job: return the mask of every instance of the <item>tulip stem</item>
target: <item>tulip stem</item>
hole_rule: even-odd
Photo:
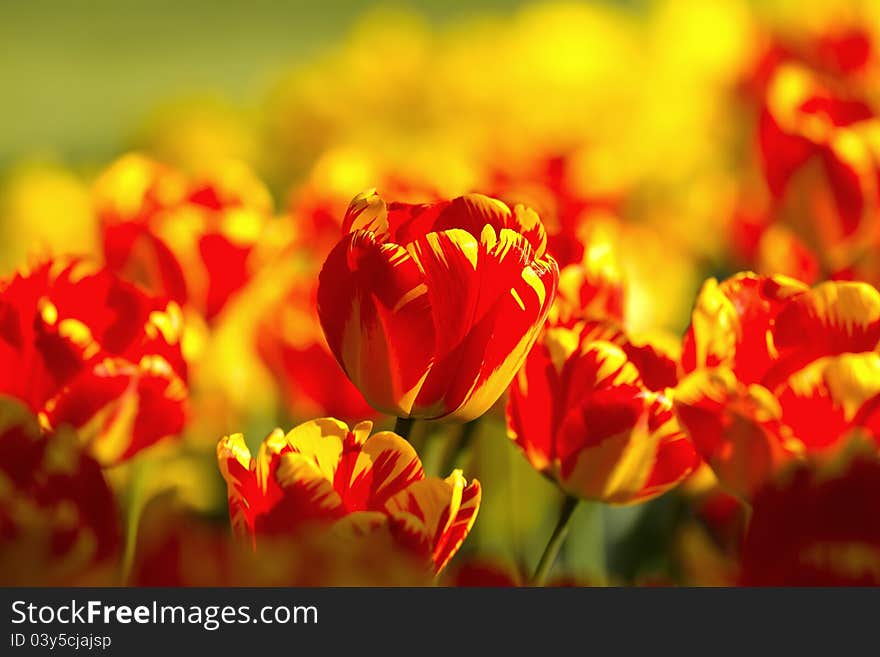
[[[451,472],[455,468],[463,465],[462,461],[466,458],[472,447],[477,430],[480,418],[478,418],[462,425],[459,439],[456,445],[450,451],[449,449],[440,472],[442,476]]]
[[[394,432],[403,438],[408,440],[415,421],[414,418],[397,417],[395,423]]]
[[[120,567],[120,582],[122,586],[128,585],[131,574],[133,568],[140,522],[146,501],[144,497],[145,470],[148,466],[142,461],[137,461],[132,469],[132,476],[126,501],[125,522],[125,530],[123,552]]]
[[[572,516],[580,500],[568,494],[565,499],[561,508],[559,518],[555,528],[539,561],[531,582],[531,586],[543,586],[546,578],[555,562],[559,552],[569,532]]]

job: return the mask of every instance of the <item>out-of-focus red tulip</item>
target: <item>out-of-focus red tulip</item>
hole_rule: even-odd
[[[406,166],[377,161],[375,153],[366,154],[355,149],[331,148],[315,162],[306,180],[292,189],[290,195],[289,214],[294,226],[294,246],[298,252],[316,259],[318,267],[338,242],[346,211],[351,201],[352,192],[374,186],[381,188],[385,194],[406,202],[430,202],[444,198],[441,190],[428,181],[421,179],[409,160]],[[442,178],[437,171],[432,171],[433,179]]]
[[[524,360],[545,321],[556,292],[558,272],[555,260],[546,253],[546,235],[538,215],[523,206],[509,207],[499,201],[475,194],[426,205],[387,204],[373,190],[355,197],[343,222],[346,235],[330,254],[319,277],[318,312],[329,345],[343,369],[373,407],[390,415],[426,418],[452,417],[464,421],[479,417],[499,398]]]
[[[820,84],[807,70],[784,66],[775,75],[768,90],[766,104],[760,116],[759,137],[761,160],[770,191],[778,202],[785,202],[785,197],[797,197],[807,208],[805,215],[812,218],[812,225],[802,227],[815,245],[834,245],[855,237],[876,225],[875,217],[880,199],[880,157],[870,135],[878,120],[869,105],[861,100],[834,93]],[[805,186],[792,191],[796,175],[811,176],[814,170],[821,171],[821,179],[809,178]],[[816,169],[808,166],[815,162]]]
[[[161,439],[178,434],[184,426],[187,398],[187,367],[180,350],[181,312],[177,304],[153,297],[108,271],[80,261],[56,261],[43,264],[0,284],[0,393],[20,399],[37,415],[46,431],[68,424],[75,427],[95,458],[105,464],[121,461]]]
[[[577,151],[561,155],[551,155],[511,166],[497,168],[490,175],[490,186],[499,198],[524,203],[535,209],[541,216],[548,233],[548,250],[554,257],[561,268],[582,263],[587,257],[586,250],[589,240],[586,236],[595,217],[601,217],[617,211],[624,200],[622,193],[597,192],[586,189],[577,166]]]
[[[880,525],[877,521],[877,509],[880,504],[880,463],[874,454],[858,453],[848,458],[848,462],[829,464],[820,467],[804,465],[784,474],[761,489],[753,500],[753,512],[743,547],[741,583],[753,586],[879,586],[880,582]]]
[[[868,25],[854,22],[828,26],[817,32],[796,32],[783,35],[771,35],[766,44],[757,54],[742,82],[742,90],[752,97],[763,98],[776,73],[785,66],[800,66],[808,69],[840,86],[860,88],[865,83],[870,81],[869,70],[876,59],[877,51]]]
[[[108,585],[114,582],[121,535],[114,499],[98,463],[81,449],[74,433],[66,429],[50,433],[41,431],[37,417],[20,404],[7,398],[0,398],[0,584],[5,585]]]
[[[579,321],[610,320],[621,324],[625,323],[625,310],[626,288],[624,276],[618,254],[619,246],[607,231],[595,225],[591,230],[586,231],[581,246],[584,252],[579,262],[567,265],[560,270],[558,293],[548,319],[549,324],[572,326]]]
[[[511,387],[507,413],[509,434],[535,468],[553,479],[570,495],[617,504],[628,504],[648,500],[669,490],[685,478],[700,463],[693,447],[678,425],[669,399],[664,392],[651,390],[645,383],[645,379],[660,378],[654,370],[666,368],[663,356],[646,354],[638,361],[631,360],[623,349],[607,341],[593,339],[590,327],[574,330],[562,327],[547,328],[541,341],[535,346]]]
[[[433,577],[411,553],[393,542],[391,537],[378,534],[360,537],[352,541],[344,541],[332,533],[312,532],[295,536],[261,536],[259,551],[255,551],[230,535],[228,524],[188,513],[167,497],[156,498],[145,510],[138,527],[138,539],[128,584],[140,586],[428,586]]]
[[[697,301],[684,345],[683,369],[691,374],[681,381],[674,394],[677,414],[705,460],[711,465],[722,484],[746,499],[794,460],[835,450],[853,429],[860,427],[873,435],[873,404],[880,390],[880,354],[876,353],[880,337],[880,292],[865,283],[827,282],[812,288],[784,277],[763,277],[744,272],[719,284],[713,279],[706,282]]]
[[[190,177],[137,154],[130,154],[121,158],[101,174],[94,186],[94,203],[101,225],[105,259],[109,267],[124,277],[172,299],[182,306],[192,306],[209,321],[215,318],[230,298],[249,281],[253,273],[255,248],[271,216],[272,204],[268,189],[243,165],[236,162],[221,163],[204,176]]]
[[[439,572],[455,553],[471,529],[480,505],[481,489],[478,480],[467,483],[459,469],[445,479],[425,477],[419,457],[406,440],[391,432],[381,432],[370,437],[372,422],[362,422],[350,430],[346,424],[331,418],[308,421],[285,434],[277,429],[264,441],[256,458],[252,458],[241,433],[223,438],[218,445],[218,462],[228,486],[231,521],[236,532],[259,545],[263,536],[293,535],[316,527],[331,526],[342,538],[387,531],[401,545],[427,561],[434,572]]]
[[[880,135],[875,90],[879,63],[868,22],[845,21],[820,28],[774,36],[753,68],[745,88],[756,124],[752,127],[756,158],[753,178],[748,168],[739,174],[745,189],[739,193],[749,212],[737,212],[732,223],[740,266],[768,274],[785,274],[812,284],[824,278],[862,280],[876,284],[880,281],[874,255],[880,246],[877,236],[880,207]],[[746,235],[751,248],[743,249]]]

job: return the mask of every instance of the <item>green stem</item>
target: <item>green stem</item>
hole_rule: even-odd
[[[145,467],[143,461],[136,461],[132,467],[131,484],[129,488],[125,521],[125,533],[122,560],[120,566],[120,579],[123,586],[128,585],[133,567],[140,521],[145,502],[144,497],[144,473]]]
[[[569,532],[571,519],[580,499],[568,495],[563,503],[558,521],[554,530],[540,559],[531,582],[532,586],[542,586],[553,565],[564,542]]]
[[[480,418],[478,418],[462,425],[460,435],[457,443],[453,449],[447,451],[446,457],[440,471],[441,475],[445,475],[451,472],[455,468],[463,465],[462,461],[465,459],[471,450],[477,430]]]
[[[394,432],[408,441],[415,420],[414,418],[410,418],[398,417],[395,422]]]

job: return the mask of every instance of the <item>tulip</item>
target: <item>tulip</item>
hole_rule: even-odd
[[[124,278],[143,285],[152,292],[166,296],[185,307],[191,306],[209,321],[213,320],[252,277],[256,245],[271,217],[272,203],[268,190],[247,168],[237,162],[223,162],[204,175],[191,177],[137,154],[128,154],[117,161],[99,176],[93,190],[94,203],[101,227],[105,259],[109,267]]]
[[[875,455],[857,449],[845,456],[842,462],[820,466],[804,464],[770,482],[758,492],[754,500],[752,516],[742,550],[741,584],[752,586],[880,586],[880,527],[876,519],[876,510],[880,500],[880,464]]]
[[[677,416],[701,454],[726,488],[740,497],[749,499],[767,482],[795,462],[808,458],[825,458],[839,448],[847,435],[857,428],[879,442],[877,410],[880,385],[880,292],[865,283],[825,282],[812,288],[784,276],[764,277],[744,272],[719,284],[713,278],[706,282],[699,296],[684,343],[683,368],[688,374],[679,384],[674,394]]]
[[[270,371],[284,395],[285,407],[294,417],[301,418],[319,415],[330,415],[344,420],[373,417],[375,413],[338,366],[324,339],[316,313],[316,282],[313,278],[305,282],[297,277],[280,300],[269,307],[257,325],[256,344],[259,355]]]
[[[511,209],[499,201],[475,194],[426,205],[387,204],[373,190],[355,197],[344,220],[345,236],[329,255],[319,277],[318,312],[329,347],[350,379],[375,409],[399,417],[474,419],[490,408],[507,387],[536,340],[554,299],[558,280],[557,262],[546,252],[546,235],[538,215],[521,205]]]
[[[763,169],[771,193],[776,199],[793,198],[806,200],[814,223],[804,227],[813,243],[836,244],[856,236],[856,232],[863,229],[877,208],[880,196],[877,183],[878,167],[871,134],[875,130],[878,120],[867,102],[833,93],[818,82],[816,76],[801,67],[787,65],[780,68],[772,80],[761,116],[758,136]],[[804,188],[792,193],[797,178],[810,175],[809,163],[815,161],[822,170],[819,180],[810,179]]]
[[[23,405],[7,398],[0,400],[0,479],[3,501],[0,512],[0,585],[108,585],[114,582],[115,564],[121,545],[121,535],[115,501],[98,463],[82,449],[75,434],[66,427],[54,433],[43,430],[37,417]]]
[[[672,409],[672,403],[663,391],[652,391],[645,383],[655,369],[665,367],[660,356],[646,357],[637,365],[621,347],[603,340],[594,340],[589,327],[578,330],[556,327],[547,329],[541,342],[534,348],[511,388],[507,412],[509,434],[536,469],[554,480],[571,496],[617,504],[631,504],[651,499],[671,489],[686,477],[700,463],[693,447],[679,426]]]
[[[286,434],[278,429],[265,439],[256,458],[252,457],[241,434],[224,437],[217,447],[219,467],[227,483],[231,522],[237,534],[248,539],[258,548],[262,537],[294,535],[321,527],[331,527],[342,536],[371,535],[387,531],[397,544],[422,557],[437,574],[454,555],[471,529],[480,505],[481,489],[478,481],[467,482],[459,469],[445,479],[426,477],[417,454],[403,438],[391,432],[380,432],[370,437],[372,422],[364,421],[352,428],[331,417],[302,423]]]
[[[66,424],[75,427],[95,458],[104,464],[117,463],[164,438],[179,434],[185,424],[187,396],[187,367],[180,350],[181,310],[175,303],[152,297],[104,269],[79,261],[58,261],[46,263],[28,272],[20,272],[0,286],[0,393],[21,400],[38,416],[43,427],[50,431]]]

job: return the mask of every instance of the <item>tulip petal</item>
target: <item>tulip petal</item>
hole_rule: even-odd
[[[481,498],[481,490],[479,482],[475,480],[467,485],[459,470],[446,479],[430,478],[416,482],[387,501],[386,510],[393,522],[395,532],[399,539],[416,552],[430,556],[434,564],[435,572],[439,572],[457,550],[469,532],[475,520]]]
[[[626,346],[632,346],[618,326],[608,322],[588,322],[578,329],[555,327],[546,329],[540,342],[534,347],[511,389],[508,407],[508,431],[536,469],[559,480],[564,489],[577,496],[619,504],[635,503],[662,494],[677,484],[700,463],[694,449],[679,427],[667,397],[647,391],[638,369],[622,348],[610,342],[594,339],[596,335],[625,340]]]
[[[531,248],[523,236],[506,229],[497,234],[486,227],[479,243],[472,235],[462,230],[452,230],[430,234],[407,247],[424,273],[435,327],[434,333],[439,337],[434,365],[416,401],[427,417],[450,415],[462,420],[472,419],[484,413],[501,395],[521,365],[536,339],[554,296],[558,274],[554,261],[532,262]]]
[[[343,239],[328,256],[320,275],[318,293],[318,312],[329,346],[348,376],[372,406],[391,415],[409,416],[413,402],[432,363],[435,338],[427,292],[422,273],[406,250],[394,244],[379,244],[370,233],[358,231]]]
[[[10,399],[0,398],[0,553],[0,580],[5,585],[81,585],[93,576],[100,578],[104,567],[114,572],[121,536],[116,502],[99,464],[81,449],[76,435],[66,431],[47,433],[41,429],[37,417],[23,405]]]
[[[344,423],[334,418],[321,418],[302,423],[286,434],[285,439],[287,449],[302,456],[306,460],[314,464],[317,471],[329,482],[333,482],[336,475],[336,470],[347,443],[354,440],[354,436],[350,436],[349,427]],[[372,423],[367,423],[367,434]]]
[[[798,458],[803,451],[803,445],[792,437],[781,422],[782,411],[777,400],[763,387],[755,384],[747,386],[738,381],[730,368],[700,369],[683,380],[675,390],[674,406],[680,423],[691,439],[700,455],[712,468],[721,483],[733,493],[747,499],[761,486],[771,479],[780,469]]]
[[[379,237],[385,238],[390,237],[388,211],[385,201],[377,194],[375,189],[371,189],[358,194],[352,200],[343,219],[342,229],[344,234],[361,230],[370,232]]]
[[[794,297],[777,316],[772,334],[773,342],[778,353],[778,361],[766,377],[767,384],[771,387],[780,383],[794,372],[819,357],[851,352],[855,353],[875,350],[880,342],[880,292],[866,283],[832,281],[823,283]]]
[[[306,527],[314,523],[328,523],[342,517],[345,513],[341,498],[334,488],[331,480],[327,479],[319,464],[309,455],[293,452],[287,452],[280,457],[267,493],[270,499],[275,497],[271,489],[277,486],[278,491],[276,500],[267,510],[256,518],[255,529],[258,533],[277,534],[294,533],[302,527]]]
[[[866,404],[880,393],[880,354],[871,352],[856,354],[845,354],[819,359],[790,377],[777,394],[782,410],[783,422],[791,428],[794,434],[810,451],[825,449],[840,444],[850,431],[857,426],[857,418]]]
[[[382,510],[386,501],[414,482],[424,478],[424,473],[419,457],[408,441],[391,432],[380,432],[371,437],[355,452],[343,456],[335,475],[334,485],[348,511],[361,510]]]
[[[429,204],[417,205],[393,203],[388,206],[388,221],[391,241],[407,244],[429,233],[456,230],[462,230],[478,237],[488,224],[497,234],[504,229],[510,229],[524,236],[531,247],[536,259],[542,258],[546,252],[547,235],[539,216],[532,210],[520,204],[512,210],[502,201],[480,194],[468,194],[448,201],[444,200]]]
[[[103,464],[117,463],[164,438],[176,435],[183,431],[185,423],[186,385],[171,369],[169,364],[159,357],[143,359],[142,363],[134,364],[122,359],[107,359],[76,377],[58,395],[47,402],[44,416],[49,427],[58,427],[66,423],[77,428],[83,440],[90,443],[93,455]]]
[[[564,489],[576,495],[613,504],[629,504],[643,501],[664,493],[691,473],[699,462],[689,442],[676,421],[670,401],[663,397],[632,386],[619,386],[595,392],[567,415],[558,433],[558,449],[561,466],[559,476]]]
[[[233,530],[240,536],[252,535],[254,530],[254,500],[259,499],[260,491],[252,463],[251,455],[244,440],[244,436],[239,433],[222,438],[217,445],[217,455],[220,472],[227,484],[230,517]]]
[[[562,393],[559,372],[552,359],[545,338],[535,344],[511,385],[506,411],[508,434],[524,452],[527,459],[538,471],[544,471],[549,468],[554,455],[553,441],[555,430],[555,417],[557,406],[557,401]]]
[[[19,398],[40,416],[45,429],[52,430],[65,423],[76,427],[102,464],[115,463],[166,437],[181,433],[185,419],[187,395],[187,366],[182,355],[180,341],[182,319],[179,305],[149,296],[132,284],[120,280],[107,270],[76,260],[49,261],[30,272],[17,274],[0,290],[0,363],[7,376],[0,375],[0,392]]]
[[[781,276],[763,277],[750,273],[743,273],[726,280],[720,284],[714,279],[707,280],[700,292],[692,316],[691,325],[684,339],[682,363],[685,372],[690,372],[699,367],[715,367],[721,365],[731,367],[743,383],[759,383],[773,361],[772,344],[768,337],[775,318],[788,298],[807,289],[803,283]]]

